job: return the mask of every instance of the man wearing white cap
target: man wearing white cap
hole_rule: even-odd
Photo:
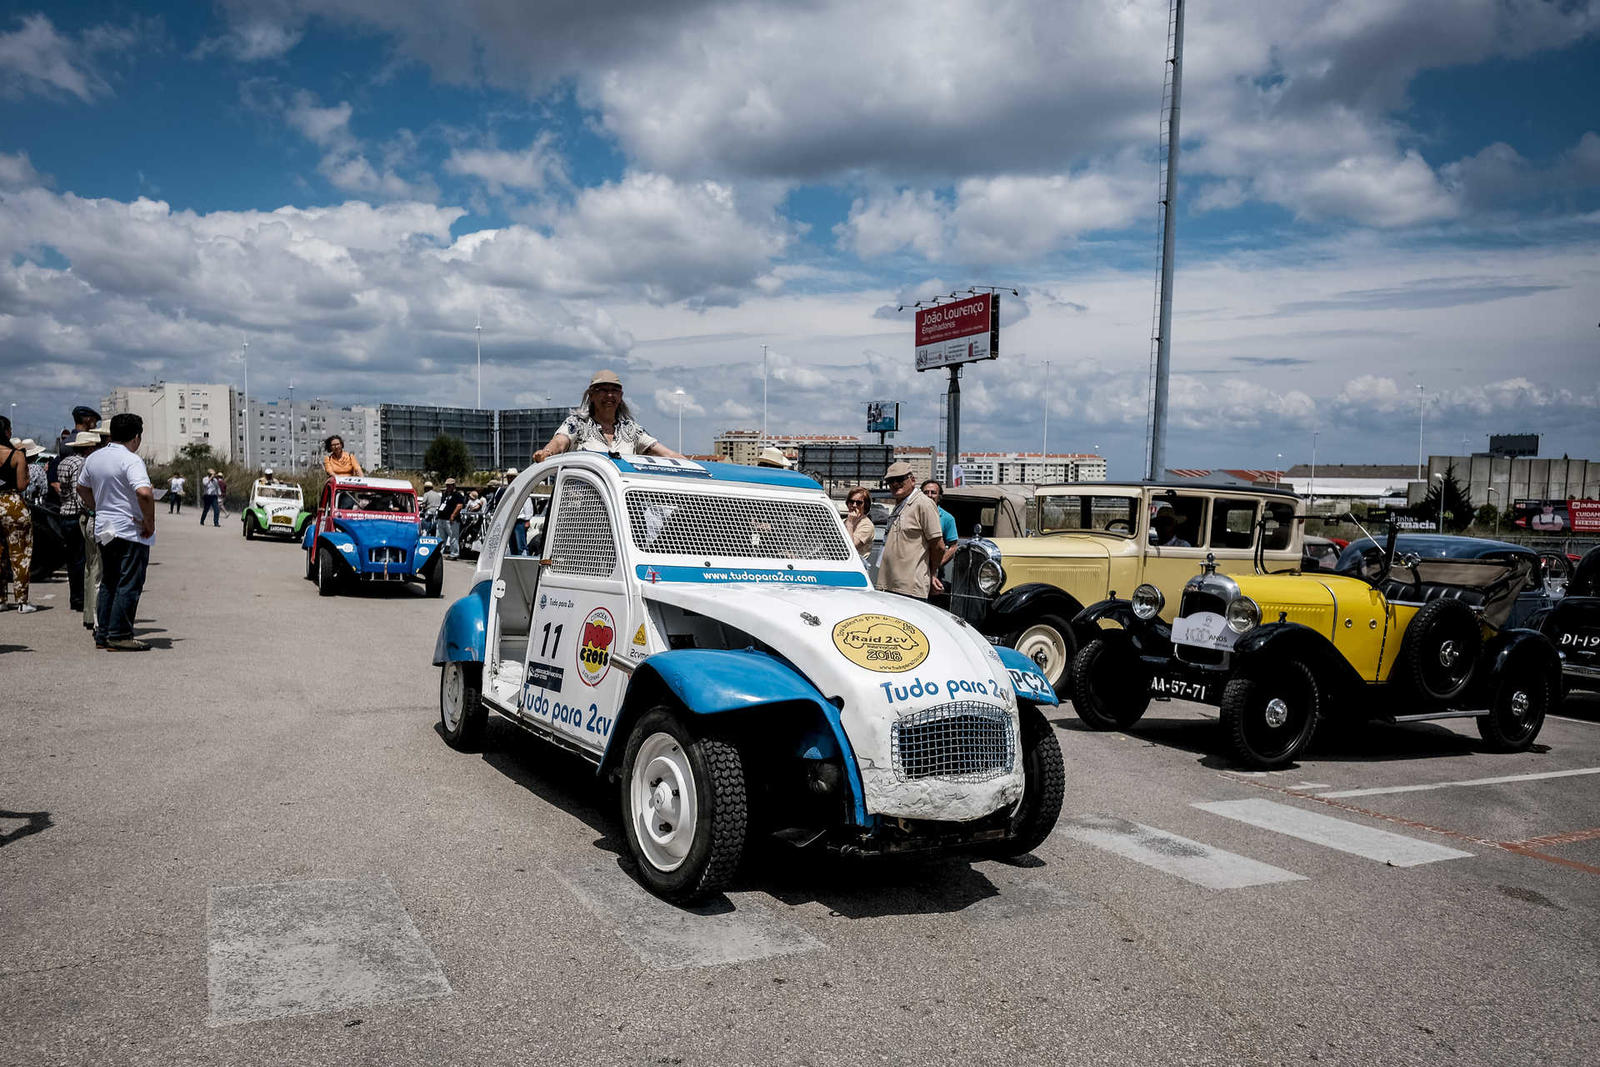
[[[936,574],[943,558],[944,543],[939,515],[933,502],[917,488],[911,466],[906,461],[897,461],[889,467],[883,479],[897,503],[888,521],[878,570],[878,589],[926,601],[931,592],[940,593],[943,587]]]
[[[577,407],[571,413],[544,448],[534,452],[532,459],[534,463],[573,449],[579,449],[626,455],[650,455],[683,458],[646,432],[633,418],[625,401],[619,376],[611,370],[600,370],[594,374]]]

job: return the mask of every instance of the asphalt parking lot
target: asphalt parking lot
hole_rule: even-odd
[[[454,753],[438,738],[433,639],[446,604],[466,589],[470,566],[452,564],[442,602],[411,586],[319,599],[294,545],[243,541],[236,521],[216,530],[162,514],[139,630],[157,647],[145,654],[97,653],[66,603],[65,581],[36,586],[37,615],[0,614],[5,743],[0,748],[0,1063],[752,1063],[1589,1064],[1600,1025],[1600,700],[1578,695],[1548,721],[1534,751],[1508,756],[1483,751],[1470,721],[1416,724],[1324,738],[1297,767],[1262,775],[1233,771],[1214,722],[1193,704],[1158,703],[1131,735],[1089,733],[1067,709],[1056,718],[1068,773],[1066,809],[1055,833],[1030,861],[845,861],[776,847],[763,850],[727,896],[690,913],[655,902],[627,874],[613,796],[580,765],[496,721],[481,754]]]

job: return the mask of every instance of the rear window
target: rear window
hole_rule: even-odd
[[[836,511],[828,504],[819,501],[638,490],[626,494],[631,538],[639,550],[655,554],[712,557],[833,560],[848,561],[857,555],[844,539]]]

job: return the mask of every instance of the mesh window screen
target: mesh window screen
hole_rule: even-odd
[[[588,482],[569,477],[561,485],[550,557],[552,572],[593,577],[609,577],[615,568],[616,550],[608,514],[600,491]]]
[[[1016,753],[1009,717],[1003,709],[973,702],[956,702],[929,709],[899,719],[891,726],[891,754],[895,772],[901,780],[939,778],[969,781],[985,781],[1009,773],[1014,765]]]
[[[626,494],[632,540],[641,551],[672,555],[829,560],[847,561],[856,555],[844,539],[836,518],[827,505],[817,502],[640,490]]]

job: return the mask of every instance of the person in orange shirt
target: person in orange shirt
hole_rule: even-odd
[[[327,438],[324,442],[324,447],[328,454],[324,460],[325,471],[331,476],[342,477],[361,477],[365,475],[354,455],[345,451],[342,437],[336,434]]]

